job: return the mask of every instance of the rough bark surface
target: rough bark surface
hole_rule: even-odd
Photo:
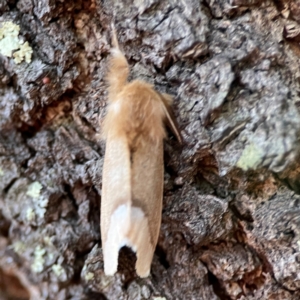
[[[0,0],[0,24],[9,21],[20,25],[20,36],[30,44],[33,50],[31,62],[16,64],[11,58],[0,55],[0,299],[113,299],[300,299],[300,114],[300,3],[292,0],[173,0],[169,1],[149,0],[104,1],[90,0],[65,1],[49,0]],[[110,23],[113,18],[120,43],[131,65],[131,77],[145,79],[161,91],[175,95],[174,111],[185,142],[181,148],[171,135],[165,146],[165,185],[162,226],[150,277],[139,280],[134,271],[135,257],[127,248],[121,251],[118,273],[113,277],[104,276],[99,224],[101,193],[101,178],[104,148],[101,138],[101,122],[105,114],[106,98],[105,74],[110,48]]]

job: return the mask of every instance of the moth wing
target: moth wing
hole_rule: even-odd
[[[137,274],[143,278],[149,275],[152,260],[159,234],[161,221],[162,203],[164,176],[163,153],[163,140],[156,143],[143,142],[132,155],[132,212],[131,225],[128,237],[136,247],[137,260],[136,265]]]
[[[182,144],[182,137],[180,131],[179,131],[177,122],[171,109],[171,105],[173,101],[172,97],[169,95],[164,93],[160,95],[162,101],[163,107],[166,117],[166,121],[167,125],[171,130],[176,137],[180,144]]]
[[[119,250],[125,243],[125,235],[128,230],[130,222],[131,196],[131,173],[130,152],[128,143],[126,137],[119,136],[115,137],[108,135],[107,137],[103,171],[102,195],[101,204],[101,234],[104,262],[104,270],[106,275],[113,275],[117,270]]]

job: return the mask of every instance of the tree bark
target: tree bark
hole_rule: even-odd
[[[184,0],[161,1],[157,0],[86,0],[69,1],[41,0],[0,0],[0,26],[9,21],[20,26],[19,39],[28,42],[33,52],[30,62],[17,63],[13,58],[0,54],[0,299],[133,299],[300,299],[300,142],[300,104],[300,3],[292,0]],[[101,124],[106,111],[106,95],[105,75],[110,49],[110,22],[115,24],[121,46],[131,66],[131,78],[141,78],[153,84],[157,90],[174,95],[174,111],[184,141],[181,147],[170,132],[165,145],[165,178],[162,223],[159,240],[152,265],[151,277],[139,279],[134,271],[135,255],[127,249],[121,250],[118,273],[112,277],[104,276],[100,232],[101,175],[105,145],[101,139]]]

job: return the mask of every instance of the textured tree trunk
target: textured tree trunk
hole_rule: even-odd
[[[0,299],[73,299],[161,299],[300,299],[300,134],[300,3],[295,0],[172,0],[168,1],[150,0],[79,0],[75,1],[51,0],[0,0],[0,27],[9,22],[21,26],[17,38],[20,42],[27,41],[32,50],[32,56],[20,62],[0,51],[0,86]],[[174,95],[174,110],[184,141],[181,147],[170,132],[165,145],[165,179],[162,223],[159,240],[152,265],[151,276],[145,279],[138,278],[134,271],[135,255],[127,249],[121,250],[118,273],[113,277],[104,276],[99,224],[104,146],[101,140],[101,123],[106,110],[106,88],[104,80],[110,48],[110,24],[114,20],[120,44],[131,66],[131,78],[141,78],[153,84],[157,90]],[[2,31],[0,41],[10,34]]]

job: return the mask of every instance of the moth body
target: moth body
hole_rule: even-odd
[[[160,229],[163,191],[163,141],[165,134],[164,121],[171,119],[168,113],[171,102],[170,96],[156,92],[151,85],[138,80],[128,83],[127,79],[129,72],[127,60],[119,49],[113,49],[107,78],[108,84],[109,99],[108,111],[103,124],[103,136],[106,141],[106,146],[103,170],[103,178],[101,208],[101,233],[104,261],[104,270],[106,275],[113,275],[117,271],[119,250],[124,246],[130,246],[137,256],[136,271],[140,277],[148,276]]]

